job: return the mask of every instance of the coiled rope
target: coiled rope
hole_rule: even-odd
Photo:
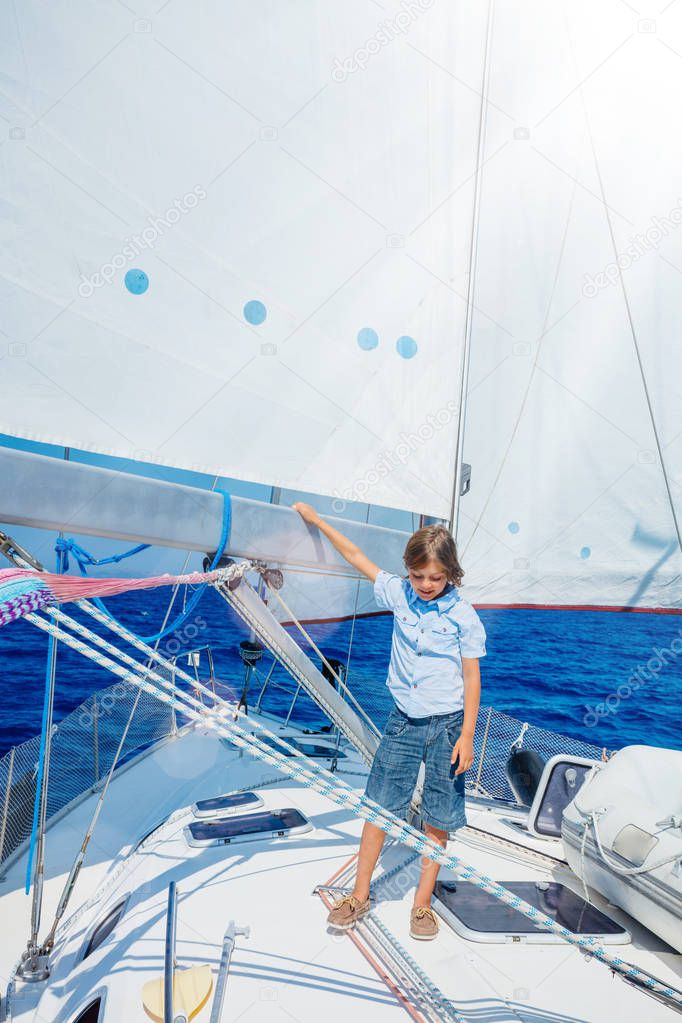
[[[73,556],[78,564],[81,575],[87,578],[87,566],[100,566],[117,563],[148,548],[150,544],[142,544],[120,554],[97,560],[87,551],[71,538],[58,537],[55,543],[55,549],[63,561],[62,571],[67,572],[69,563],[69,555]],[[163,626],[160,631],[151,635],[137,637],[144,643],[157,642],[180,628],[195,609],[205,591],[206,586],[200,585],[183,609],[171,623]],[[213,491],[223,495],[223,508],[221,533],[217,548],[208,570],[213,572],[217,567],[230,540],[232,511],[231,496],[227,491]],[[91,602],[104,614],[118,625],[122,625],[109,610],[100,598],[94,597]]]

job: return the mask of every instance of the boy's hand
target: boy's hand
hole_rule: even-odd
[[[307,522],[314,525],[319,521],[319,516],[315,509],[311,505],[304,502],[297,502],[292,505],[293,509],[299,512],[303,519]]]
[[[455,773],[457,775],[467,770],[473,763],[474,758],[473,739],[467,736],[460,735],[452,750],[451,759],[451,764],[454,764],[459,756],[459,765]]]

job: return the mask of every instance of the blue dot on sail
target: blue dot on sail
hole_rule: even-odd
[[[142,294],[147,291],[149,284],[149,279],[146,273],[142,269],[134,268],[127,271],[124,278],[124,282],[127,289],[131,294],[138,295]]]
[[[519,523],[515,521],[511,521],[508,525],[508,531],[513,534],[517,534],[520,530]]]
[[[267,310],[265,305],[259,300],[251,300],[244,305],[243,314],[247,322],[255,326],[262,324],[265,320],[267,316]]]
[[[367,327],[359,329],[357,336],[357,341],[360,348],[366,351],[372,350],[377,347],[379,340],[377,332],[371,328]]]
[[[591,555],[591,548],[587,546],[581,547],[580,556],[583,559],[588,559]]]
[[[416,342],[411,336],[400,336],[396,343],[396,348],[398,353],[402,358],[409,359],[415,355],[418,347]]]

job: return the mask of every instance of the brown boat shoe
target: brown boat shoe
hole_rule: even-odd
[[[410,916],[410,936],[418,940],[429,940],[433,939],[437,936],[439,928],[438,922],[435,913],[430,907],[424,906],[413,906]]]
[[[328,915],[327,921],[329,925],[341,930],[349,929],[370,910],[370,898],[362,902],[352,895],[344,895],[334,903]]]

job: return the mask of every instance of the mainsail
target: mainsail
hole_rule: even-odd
[[[628,6],[497,2],[489,33],[488,8],[429,0],[205,4],[81,10],[25,2],[3,18],[1,50],[5,74],[0,111],[9,126],[2,150],[5,237],[0,258],[6,340],[0,430],[11,435],[332,497],[336,515],[352,500],[448,519],[451,512],[466,341],[471,343],[463,459],[472,466],[472,484],[455,522],[469,598],[477,603],[674,608],[682,606],[679,497],[682,474],[682,356],[677,340],[682,204],[677,192],[680,141],[670,135],[682,71],[674,5],[653,21]]]
[[[421,2],[396,8],[394,37],[379,45],[380,10],[367,4],[303,4],[241,3],[197,9],[169,4],[152,17],[136,19],[128,9],[92,11],[86,27],[75,11],[26,7],[3,27],[4,66],[9,69],[2,112],[15,129],[5,148],[6,233],[2,272],[14,358],[8,359],[0,430],[14,435],[247,480],[446,517],[450,507],[464,301],[461,284],[471,227],[471,180],[481,98],[405,43],[446,33],[460,77],[479,83],[481,56],[479,17],[445,16]],[[435,205],[458,189],[457,206],[433,218]]]

